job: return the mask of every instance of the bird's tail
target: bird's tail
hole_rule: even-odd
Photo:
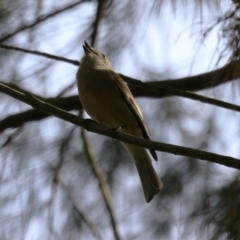
[[[143,189],[146,201],[146,202],[150,202],[153,199],[154,195],[158,194],[162,188],[163,185],[162,182],[155,171],[152,165],[151,158],[146,150],[142,148],[132,145],[124,143],[123,144],[133,158],[139,174]]]

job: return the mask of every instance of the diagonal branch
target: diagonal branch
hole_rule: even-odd
[[[0,121],[0,133],[5,130],[9,128],[14,128],[19,127],[28,122],[33,121],[38,121],[46,118],[50,116],[49,115],[43,112],[33,109],[31,109],[23,112],[11,115],[7,117]],[[54,99],[54,98],[44,99],[42,100],[67,111],[75,110],[78,109],[82,108],[78,96],[71,96],[70,97],[66,97],[58,98]]]
[[[79,61],[75,60],[68,59],[63,57],[61,57],[54,55],[38,51],[33,50],[29,50],[24,48],[17,47],[4,44],[1,44],[0,42],[0,47],[6,49],[18,51],[27,53],[36,55],[45,57],[51,59],[60,61],[69,63],[74,65],[79,66]]]
[[[112,196],[108,185],[105,179],[100,167],[96,161],[90,149],[88,140],[85,132],[83,128],[81,132],[82,133],[82,137],[84,144],[84,148],[87,155],[87,158],[89,162],[93,172],[95,176],[98,180],[99,186],[107,208],[109,214],[114,235],[116,240],[121,240],[120,234],[117,227],[117,223],[115,219],[113,206],[112,205]]]
[[[187,91],[197,91],[212,88],[228,82],[235,81],[240,79],[240,60],[236,60],[229,63],[222,67],[212,71],[205,73],[193,76],[176,79],[163,80],[151,81],[151,80],[146,83],[150,85],[153,84],[157,87],[161,87],[162,89],[161,93],[153,93],[150,89],[150,91],[144,90],[146,89],[138,88],[132,89],[132,91],[135,96],[154,97],[166,97],[172,95],[172,93],[162,87],[165,87],[163,86],[175,89]],[[139,80],[135,79],[119,74],[127,83],[134,84]]]
[[[124,79],[126,79],[130,86],[132,92],[133,92],[134,96],[138,96],[138,94],[134,93],[134,89],[136,89],[140,92],[145,93],[144,95],[139,95],[147,97],[148,93],[146,92],[151,92],[151,97],[162,97],[172,95],[176,96],[190,99],[195,100],[212,105],[231,110],[235,111],[240,112],[240,106],[223,101],[208,97],[198,94],[185,90],[179,90],[176,88],[165,86],[164,82],[149,82],[145,83],[139,80],[133,79],[129,77],[124,76],[120,74]]]
[[[189,157],[208,161],[213,163],[217,163],[226,166],[231,167],[236,169],[240,169],[240,162],[238,159],[231,157],[216,154],[189,148],[168,144],[157,142],[139,138],[118,132],[113,135],[111,130],[91,120],[85,120],[81,119],[77,116],[69,113],[63,110],[45,102],[39,99],[33,95],[23,93],[15,90],[5,85],[0,83],[0,90],[6,94],[27,104],[49,115],[52,115],[71,123],[84,128],[89,131],[93,132],[113,138],[128,143],[132,144],[149,149],[156,150]]]
[[[92,233],[95,237],[97,239],[102,240],[102,237],[99,231],[92,221],[88,218],[88,217],[80,208],[74,199],[70,192],[70,191],[64,182],[60,179],[59,178],[59,182],[62,187],[66,192],[73,205],[74,208],[84,222],[89,228]]]
[[[66,192],[68,196],[72,203],[75,210],[88,227],[96,239],[102,240],[101,234],[97,228],[94,224],[88,217],[79,207],[72,196],[70,191],[63,181],[60,176],[60,172],[63,164],[64,158],[64,152],[68,146],[70,140],[75,129],[75,125],[68,133],[67,135],[62,141],[60,145],[60,156],[58,164],[54,172],[53,181],[53,187],[52,196],[50,204],[53,205],[54,197],[55,194],[57,189],[57,184],[60,184]],[[48,222],[52,223],[51,217],[54,215],[50,214],[49,217],[50,217],[50,221]],[[50,225],[51,233],[53,228],[51,225]]]
[[[58,9],[50,13],[43,15],[39,17],[33,22],[29,24],[18,27],[16,30],[0,38],[0,42],[1,42],[5,41],[9,39],[15,35],[23,31],[31,28],[34,27],[39,24],[47,20],[48,19],[53,17],[57,15],[73,8],[80,4],[91,0],[82,0],[80,1],[79,1],[72,3],[71,4]]]

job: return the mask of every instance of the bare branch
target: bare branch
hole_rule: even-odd
[[[52,193],[52,198],[50,204],[52,207],[54,198],[56,191],[57,184],[60,184],[67,193],[67,194],[71,201],[76,211],[88,227],[92,233],[96,238],[97,239],[102,240],[101,234],[95,226],[88,218],[84,213],[79,207],[77,203],[75,202],[73,197],[72,197],[70,192],[68,188],[61,179],[60,174],[61,169],[64,161],[64,152],[68,146],[70,141],[72,137],[72,135],[75,129],[75,125],[68,133],[67,135],[62,141],[60,145],[59,154],[59,161],[54,173],[53,182],[54,183]],[[49,214],[50,220],[50,229],[52,233],[53,231],[52,220],[53,214]]]
[[[95,44],[96,39],[99,25],[103,15],[103,7],[105,0],[98,0],[98,6],[97,8],[95,20],[93,24],[93,31],[90,37],[91,39],[91,46],[94,46]]]
[[[32,54],[40,56],[43,56],[50,59],[57,60],[73,64],[74,65],[79,66],[79,61],[67,59],[68,58],[61,57],[54,55],[42,52],[29,50],[24,48],[21,48],[13,46],[2,44],[0,44],[0,47],[5,49],[9,49],[17,51],[19,51]]]
[[[22,130],[21,126],[20,128],[19,128],[13,133],[9,135],[5,142],[1,145],[0,144],[0,149],[7,146],[8,145],[12,142],[15,138]]]
[[[38,121],[43,119],[49,117],[49,115],[43,112],[33,109],[26,111],[9,116],[0,121],[0,132],[1,132],[9,128],[14,128],[19,127],[28,122],[33,121]],[[54,105],[58,107],[67,111],[69,111],[79,109],[82,107],[78,96],[71,96],[69,97],[58,98],[54,99],[55,98],[44,99],[44,101]]]
[[[11,88],[1,83],[0,84],[0,90],[8,95],[21,101],[33,107],[50,115],[52,115],[71,123],[84,128],[89,131],[93,132],[113,138],[128,143],[143,147],[149,149],[156,150],[189,157],[208,161],[237,169],[240,169],[240,162],[238,159],[231,157],[216,154],[189,148],[168,144],[143,139],[118,132],[113,135],[111,130],[89,119],[85,120],[81,119],[77,116],[69,113],[63,110],[45,102],[39,99],[33,95],[22,93]]]
[[[18,27],[16,30],[0,38],[0,42],[1,42],[5,41],[9,39],[15,35],[25,30],[32,28],[48,19],[53,17],[57,15],[73,8],[80,4],[85,3],[83,2],[87,2],[90,0],[82,0],[80,1],[79,1],[72,3],[69,5],[63,7],[50,13],[43,15],[39,17],[33,22],[29,24]]]
[[[111,224],[115,238],[115,239],[119,240],[121,239],[120,234],[117,227],[117,223],[115,219],[113,206],[112,205],[112,196],[108,185],[105,179],[100,167],[96,161],[90,149],[89,144],[85,131],[82,128],[81,134],[82,132],[82,137],[84,144],[85,151],[87,155],[87,158],[89,162],[93,172],[98,181],[100,189],[101,192],[105,202],[111,221]]]
[[[173,95],[198,101],[206,103],[223,108],[235,111],[240,112],[240,106],[223,101],[208,97],[201,95],[188,91],[179,90],[176,88],[165,86],[164,82],[148,82],[146,83],[139,80],[124,76],[120,74],[126,82],[128,82],[132,92],[133,92],[134,96],[138,96],[138,95],[135,90],[136,88],[139,94],[141,91],[143,94],[139,96],[150,97],[158,97],[163,97],[163,95],[170,96],[168,95]]]
[[[240,79],[240,60],[236,60],[231,62],[220,68],[216,70],[202,74],[197,75],[193,76],[176,79],[151,81],[146,81],[148,85],[154,84],[156,89],[157,86],[162,88],[162,91],[154,94],[151,90],[147,91],[141,88],[131,88],[134,96],[153,97],[165,97],[173,95],[168,90],[163,88],[165,86],[174,89],[188,91],[197,91],[212,88],[228,82],[235,81]],[[119,74],[127,83],[130,83],[130,86],[134,84],[134,80],[138,80]]]
[[[68,196],[72,203],[76,211],[85,223],[89,228],[96,239],[102,240],[103,239],[99,231],[95,226],[93,222],[89,219],[87,215],[83,212],[75,201],[70,192],[68,188],[64,183],[64,182],[59,179],[59,182],[68,195]]]

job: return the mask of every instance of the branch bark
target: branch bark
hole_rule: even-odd
[[[98,0],[98,5],[95,16],[95,19],[92,25],[93,30],[91,36],[90,35],[91,42],[91,46],[94,46],[95,44],[98,31],[99,25],[101,21],[103,14],[103,8],[105,0]]]
[[[44,112],[39,111],[35,109],[31,109],[23,112],[11,115],[7,117],[0,121],[0,133],[9,128],[14,128],[19,127],[28,122],[33,121],[38,121],[46,118],[50,116]],[[59,98],[53,99],[55,98],[42,99],[46,102],[54,105],[54,106],[58,107],[67,111],[76,110],[82,108],[80,101],[78,96],[71,96],[69,97],[65,97]]]
[[[112,195],[108,185],[102,172],[100,167],[95,159],[91,150],[90,149],[89,145],[90,145],[85,132],[83,128],[81,132],[81,133],[84,144],[85,151],[89,162],[93,172],[98,181],[100,190],[102,194],[111,222],[111,226],[113,230],[113,234],[114,234],[116,240],[121,240],[120,234],[118,230],[117,222],[115,216],[114,209],[112,203]]]
[[[135,96],[150,97],[154,98],[155,97],[159,98],[160,97],[165,97],[170,96],[173,94],[162,87],[167,87],[179,90],[190,91],[198,91],[215,87],[228,82],[235,81],[240,79],[240,60],[236,60],[231,62],[220,68],[209,72],[193,76],[176,79],[162,80],[151,81],[151,80],[147,81],[147,84],[151,85],[155,85],[155,87],[161,87],[162,89],[161,93],[154,93],[150,90],[148,91],[141,88],[132,88],[132,91]],[[119,74],[125,81],[131,85],[137,85],[135,81],[138,80],[133,78],[128,77],[121,74]]]

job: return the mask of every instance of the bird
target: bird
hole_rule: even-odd
[[[143,115],[127,84],[114,70],[106,56],[98,50],[89,46],[87,42],[84,42],[83,47],[85,54],[82,58],[76,76],[79,95],[82,106],[91,118],[97,122],[111,129],[116,129],[121,132],[141,138],[150,140],[149,134],[145,123]],[[121,142],[125,148],[132,157],[134,161],[140,178],[146,202],[150,202],[155,195],[159,193],[163,186],[162,182],[153,167],[151,157],[157,161],[157,155],[154,150],[150,150],[150,154],[144,148],[127,143]]]

